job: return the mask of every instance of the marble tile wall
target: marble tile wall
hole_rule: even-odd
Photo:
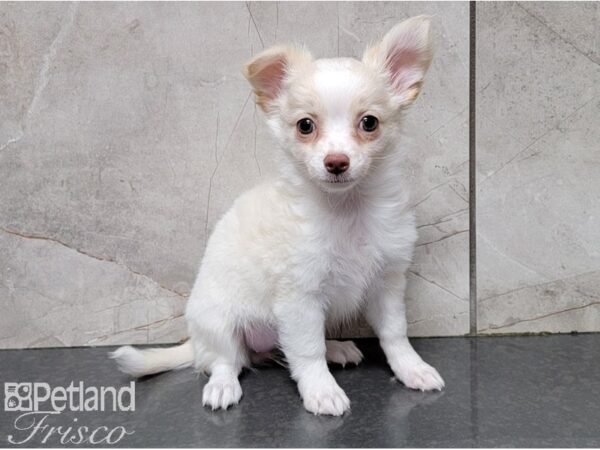
[[[186,336],[182,313],[208,234],[238,194],[277,171],[270,138],[239,69],[251,55],[277,42],[304,42],[317,57],[360,56],[364,47],[401,19],[421,13],[434,14],[436,53],[423,93],[406,119],[407,162],[403,176],[411,179],[420,235],[408,287],[410,333],[414,336],[462,335],[469,331],[468,250],[468,13],[469,3],[279,3],[136,3],[0,3],[0,348],[174,342]],[[600,331],[600,55],[600,4],[592,2],[568,3],[477,3],[477,184],[477,324],[479,333]],[[345,337],[371,334],[363,322],[342,331]]]
[[[600,95],[600,4],[596,2],[557,2],[489,3],[477,3],[477,191],[476,196],[478,328],[481,333],[600,331]]]
[[[270,139],[241,72],[242,64],[253,54],[277,42],[304,42],[317,57],[360,56],[364,46],[402,19],[421,13],[434,14],[437,53],[422,94],[406,120],[408,156],[405,175],[414,183],[413,202],[418,213],[420,237],[408,287],[410,331],[412,335],[458,335],[468,332],[468,3],[188,3],[0,3],[0,335],[0,348],[175,342],[186,335],[182,312],[208,237],[217,219],[240,193],[276,171]],[[347,335],[369,334],[361,325],[343,331]]]

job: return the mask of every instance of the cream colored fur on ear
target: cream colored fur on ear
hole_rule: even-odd
[[[429,68],[433,55],[430,16],[421,15],[409,19],[393,27],[383,38],[379,43],[366,50],[363,56],[363,62],[387,74],[391,88],[401,107],[411,105],[420,93],[425,74]]]
[[[243,73],[253,88],[256,96],[256,103],[266,112],[272,111],[274,102],[281,90],[285,79],[294,69],[304,64],[310,63],[312,59],[311,55],[306,50],[292,46],[275,46],[260,53],[253,58],[245,65]]]

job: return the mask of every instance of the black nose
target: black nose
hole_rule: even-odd
[[[324,160],[324,164],[328,172],[337,175],[344,173],[349,167],[350,163],[348,156],[341,154],[333,154],[327,156]]]

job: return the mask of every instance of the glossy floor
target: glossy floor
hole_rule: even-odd
[[[317,417],[304,411],[294,385],[284,368],[272,366],[245,373],[241,379],[244,395],[239,405],[227,411],[213,412],[201,406],[201,391],[206,379],[190,370],[168,373],[140,380],[135,385],[135,412],[74,412],[20,417],[24,412],[3,412],[0,416],[0,446],[10,446],[9,436],[15,443],[29,439],[18,446],[61,446],[60,432],[77,443],[79,434],[87,438],[96,429],[95,439],[99,440],[114,429],[111,439],[119,438],[122,426],[129,432],[115,446],[184,447],[488,447],[492,446],[511,447],[600,447],[600,334],[551,336],[418,339],[412,342],[426,360],[437,367],[446,380],[447,388],[439,393],[414,392],[395,383],[375,340],[358,340],[366,358],[358,368],[332,368],[334,375],[352,401],[352,411],[341,418]],[[84,386],[126,386],[131,380],[116,371],[114,363],[106,358],[107,348],[78,348],[74,349],[10,350],[0,352],[0,382],[46,382],[52,387],[83,381]]]

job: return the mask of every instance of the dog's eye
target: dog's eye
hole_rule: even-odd
[[[361,129],[367,132],[372,132],[376,130],[379,122],[377,118],[371,115],[366,115],[368,116],[365,116],[361,119],[360,124]]]
[[[300,134],[306,135],[311,134],[314,130],[315,126],[313,121],[309,118],[303,118],[297,122],[297,128]]]

